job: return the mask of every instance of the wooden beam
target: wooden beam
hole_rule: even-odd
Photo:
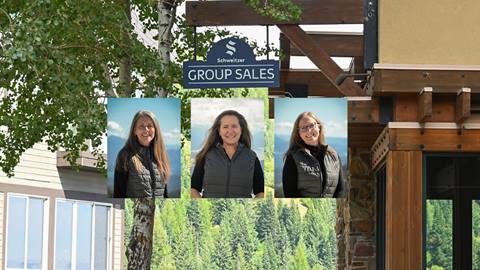
[[[463,122],[466,118],[470,117],[471,113],[471,89],[469,88],[462,88],[458,93],[456,99],[455,118],[455,122],[459,123]]]
[[[379,123],[379,104],[377,98],[374,98],[370,100],[348,100],[348,119],[349,123]]]
[[[294,22],[285,22],[275,21],[268,17],[259,15],[242,1],[232,1],[225,0],[221,1],[186,1],[186,21],[188,26],[217,26],[240,25],[275,25],[280,23],[285,24],[363,24],[363,2],[356,0],[334,0],[296,1],[302,10],[301,20]]]
[[[373,95],[388,95],[394,93],[418,93],[425,87],[431,87],[435,89],[435,93],[449,93],[456,94],[459,88],[466,87],[470,87],[473,93],[480,93],[480,70],[444,70],[422,69],[415,70],[411,69],[374,69],[374,80]]]
[[[280,88],[269,88],[269,95],[285,95],[285,84],[307,84],[308,86],[310,96],[338,97],[342,97],[344,95],[337,89],[339,88],[333,86],[329,80],[318,70],[286,70],[282,69],[280,76]]]
[[[392,270],[397,269],[422,269],[422,263],[423,251],[422,246],[423,224],[422,211],[423,207],[422,192],[422,175],[423,159],[421,151],[389,151],[387,156],[386,171],[386,239],[388,239],[386,246],[386,269]]]
[[[311,32],[307,31],[306,33],[311,36],[315,43],[319,44],[325,51],[329,56],[336,57],[363,57],[363,36],[361,33],[323,32]],[[291,56],[303,56],[304,54],[299,50],[293,46],[291,48]]]
[[[286,36],[282,33],[280,33],[280,48],[282,55],[283,59],[281,59],[280,69],[288,69],[290,68],[290,64],[291,48],[290,42]]]
[[[423,123],[430,119],[432,116],[432,93],[433,89],[430,87],[424,87],[424,89],[423,89],[418,97],[418,121]]]
[[[410,150],[433,151],[466,152],[476,152],[480,151],[480,129],[466,129],[462,130],[458,129],[434,129],[426,128],[422,130],[421,129],[407,128],[390,128],[390,142],[389,146],[391,150]]]
[[[320,46],[297,25],[277,25],[280,29],[290,41],[298,49],[314,63],[321,71],[334,87],[335,87],[345,96],[365,96],[366,94],[359,86],[355,84],[352,78],[348,78],[339,86],[336,85],[335,81],[338,76],[344,72],[329,56]]]

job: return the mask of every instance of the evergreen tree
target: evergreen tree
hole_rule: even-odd
[[[295,250],[295,254],[294,255],[289,257],[287,268],[289,270],[302,270],[309,269],[308,260],[306,254],[306,249],[304,244],[301,240]]]
[[[230,226],[221,226],[220,232],[216,238],[214,252],[212,255],[212,261],[217,269],[233,269],[235,262],[232,249],[232,232]]]
[[[265,241],[263,263],[263,269],[267,270],[272,269],[279,269],[281,265],[281,260],[279,254],[278,254],[274,244],[272,235],[268,234],[266,237]]]
[[[280,225],[277,214],[275,206],[273,201],[273,197],[271,192],[266,192],[267,198],[256,204],[256,213],[257,217],[255,226],[259,239],[263,241],[266,239],[267,235],[275,235],[279,230]]]

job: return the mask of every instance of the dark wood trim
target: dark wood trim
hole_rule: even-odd
[[[356,0],[335,0],[295,1],[302,10],[301,20],[295,22],[289,21],[283,22],[275,21],[268,17],[262,16],[249,7],[242,1],[232,1],[225,0],[221,1],[186,1],[186,19],[187,25],[194,26],[216,26],[239,25],[274,25],[279,23],[286,24],[363,24],[363,2]]]
[[[471,113],[471,92],[469,88],[462,88],[457,95],[456,99],[455,116],[455,120],[457,123],[461,123],[465,121],[466,118],[470,117]]]
[[[291,48],[290,42],[286,36],[282,33],[280,33],[280,48],[282,56],[280,67],[282,69],[288,69],[290,68],[290,64]]]
[[[321,46],[325,51],[329,55],[333,57],[363,57],[363,35],[360,33],[347,33],[311,32],[306,31],[307,34],[312,37],[313,41]],[[291,56],[304,56],[304,54],[294,46],[291,46]]]
[[[343,97],[343,94],[339,91],[337,87],[333,86],[329,80],[318,70],[286,70],[282,69],[280,77],[280,88],[269,88],[269,95],[276,95],[285,96],[285,84],[307,84],[308,86],[310,96],[338,97]]]
[[[352,78],[348,78],[339,86],[336,85],[335,81],[338,76],[344,72],[330,57],[321,46],[316,43],[305,31],[301,29],[299,25],[277,25],[294,46],[306,56],[315,64],[335,88],[345,96],[365,96],[364,91],[359,86],[355,84]]]
[[[268,99],[269,103],[269,117],[270,119],[274,119],[274,107],[275,101],[274,103],[274,98],[270,98]]]
[[[435,95],[437,93],[449,93],[456,94],[458,90],[464,87],[471,88],[472,93],[480,93],[480,71],[468,70],[455,70],[403,69],[375,69],[374,74],[373,95],[382,95],[396,93],[420,93],[424,87],[432,87]]]

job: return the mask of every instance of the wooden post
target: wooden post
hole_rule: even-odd
[[[426,122],[427,120],[431,118],[432,114],[432,96],[433,88],[431,87],[424,87],[420,94],[418,98],[418,121],[422,123]]]
[[[455,117],[455,121],[458,123],[462,123],[466,118],[470,117],[471,113],[471,89],[469,88],[461,88],[457,94],[456,100]]]

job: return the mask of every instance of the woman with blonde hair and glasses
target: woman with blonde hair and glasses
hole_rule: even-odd
[[[209,131],[206,139],[200,151],[196,156],[194,170],[191,179],[191,198],[252,198],[252,195],[258,198],[263,197],[264,191],[264,177],[260,162],[255,152],[251,150],[252,142],[252,136],[249,130],[247,122],[243,115],[233,110],[227,110],[218,115]]]
[[[132,121],[128,138],[124,146],[120,151],[117,157],[114,178],[114,197],[119,198],[144,198],[167,197],[167,184],[170,173],[170,165],[160,128],[158,120],[151,111],[137,111]]]
[[[326,145],[325,140],[324,129],[318,117],[313,112],[302,112],[296,119],[291,135],[289,147],[284,157],[285,163],[283,169],[282,177],[283,189],[285,197],[292,198],[305,197],[303,198],[343,197],[345,190],[345,182],[342,171],[342,167],[340,157],[331,146]]]

